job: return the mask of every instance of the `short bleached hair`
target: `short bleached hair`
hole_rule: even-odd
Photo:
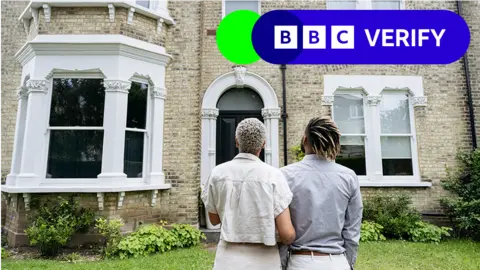
[[[239,148],[239,153],[244,153],[257,154],[262,148],[265,142],[266,138],[266,128],[264,124],[259,120],[255,118],[247,118],[240,122],[237,127],[235,135],[238,142]]]

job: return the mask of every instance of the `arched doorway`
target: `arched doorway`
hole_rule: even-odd
[[[266,164],[279,167],[279,129],[280,109],[278,105],[278,100],[275,91],[267,81],[257,74],[247,71],[245,67],[234,67],[233,71],[220,76],[209,85],[203,97],[201,114],[202,118],[201,151],[201,185],[205,184],[212,170],[217,164],[217,156],[220,150],[217,146],[217,130],[218,120],[221,112],[227,119],[227,114],[242,104],[242,110],[233,113],[237,115],[243,113],[249,108],[253,109],[255,116],[263,120],[267,130],[266,146],[262,155]],[[230,134],[234,134],[238,119],[235,119],[235,123],[230,125]],[[212,229],[218,228],[218,226],[212,226],[207,218],[207,228]],[[234,135],[225,136],[221,135],[234,143]],[[233,154],[235,150],[230,150],[229,154],[221,159],[225,160]],[[241,102],[236,98],[245,98],[246,101]],[[252,103],[253,96],[251,90],[255,95],[255,102]],[[232,93],[223,95],[233,89]],[[259,116],[259,108],[261,108]],[[236,96],[237,94],[243,97]]]
[[[216,146],[216,165],[232,160],[238,152],[238,149],[235,144],[235,131],[238,123],[247,118],[256,118],[263,122],[261,111],[264,107],[263,99],[254,90],[247,88],[234,88],[225,92],[220,98],[217,103],[217,107],[219,110],[219,115],[217,119]],[[265,154],[263,149],[259,157],[263,162],[265,159]]]

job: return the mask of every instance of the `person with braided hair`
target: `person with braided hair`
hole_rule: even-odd
[[[289,247],[285,246],[281,248],[286,252],[282,252],[282,263],[285,268],[291,270],[315,269],[342,270],[353,269],[356,260],[359,243],[363,207],[358,178],[352,170],[334,162],[340,151],[340,132],[333,120],[328,117],[315,117],[309,121],[302,139],[302,149],[306,155],[302,161],[286,166],[281,169],[287,180],[294,197],[290,205],[292,223],[296,232],[296,239]]]

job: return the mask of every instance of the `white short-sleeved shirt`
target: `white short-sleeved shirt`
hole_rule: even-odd
[[[228,242],[241,243],[262,243],[268,246],[276,245],[276,236],[275,218],[288,207],[292,199],[292,195],[285,178],[280,170],[264,163],[259,158],[252,154],[240,153],[231,161],[221,164],[213,169],[207,182],[202,188],[202,199],[208,212],[219,215],[221,222],[221,239]]]

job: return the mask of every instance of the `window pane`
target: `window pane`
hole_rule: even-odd
[[[145,133],[141,132],[134,132],[126,131],[125,139],[124,162],[124,173],[129,177],[138,178],[142,177],[143,165],[143,159],[144,141]]]
[[[51,107],[50,116],[50,126],[103,126],[105,91],[102,79],[54,79],[53,82]]]
[[[101,172],[102,157],[103,131],[97,130],[52,130],[50,133],[50,139],[47,169],[47,178],[96,178]]]
[[[346,137],[342,136],[340,139],[341,146],[341,150],[339,154],[336,159],[336,163],[340,164],[349,168],[353,170],[358,175],[366,175],[366,167],[365,150],[364,137],[356,137],[350,136]]]
[[[335,95],[334,100],[334,109],[333,114],[334,120],[339,128],[341,133],[346,134],[365,134],[364,117],[363,99],[362,95],[346,94],[341,95]]]
[[[225,1],[225,16],[226,16],[230,13],[239,10],[248,10],[259,13],[258,6],[259,5],[258,1],[227,1],[229,0]]]
[[[219,100],[216,107],[220,110],[261,110],[264,106],[262,99],[257,92],[247,88],[239,89],[238,87],[233,89],[229,90],[222,95]]]
[[[413,175],[412,159],[411,148],[411,137],[381,137],[382,159],[383,171],[383,175]]]
[[[356,8],[356,1],[346,0],[342,1],[327,1],[327,9],[330,10],[355,10]]]
[[[148,89],[148,86],[149,85],[135,82],[132,82],[131,88],[128,95],[127,121],[127,127],[132,128],[145,129],[146,125],[147,100]]]
[[[400,1],[394,1],[396,0],[388,1],[384,1],[386,0],[381,1],[373,0],[372,3],[372,9],[377,10],[399,10],[400,8]]]
[[[150,6],[150,1],[136,1],[136,4],[142,6],[146,8],[149,8]]]
[[[408,99],[408,95],[403,94],[395,95],[388,94],[382,96],[382,100],[380,104],[381,130],[381,134],[411,134],[410,121],[409,108]]]

